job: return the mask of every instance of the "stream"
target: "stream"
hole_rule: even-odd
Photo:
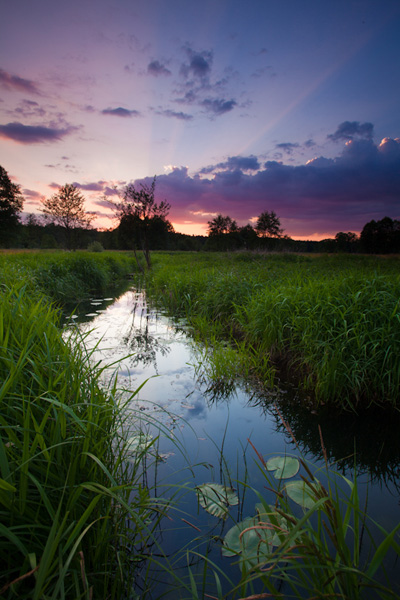
[[[277,455],[302,456],[323,472],[324,462],[318,425],[321,429],[327,457],[337,471],[351,479],[356,465],[362,506],[366,504],[368,515],[389,531],[399,522],[400,476],[400,443],[398,415],[344,415],[333,418],[331,413],[314,413],[296,390],[285,383],[267,392],[253,389],[241,381],[225,388],[206,380],[202,366],[206,350],[193,343],[186,321],[172,319],[160,309],[147,302],[145,292],[131,289],[117,298],[93,299],[90,304],[81,308],[74,321],[82,333],[87,348],[93,351],[93,360],[107,367],[108,378],[118,375],[118,386],[130,391],[139,390],[131,401],[136,424],[140,424],[146,440],[157,438],[156,450],[158,459],[150,461],[146,476],[157,495],[176,494],[177,509],[172,510],[169,519],[164,519],[159,532],[159,542],[166,554],[172,557],[181,552],[174,565],[177,572],[187,564],[185,549],[206,553],[233,581],[238,579],[239,571],[233,560],[221,555],[221,539],[232,524],[222,522],[199,506],[194,487],[205,483],[215,482],[234,487],[239,496],[239,504],[230,508],[230,515],[239,520],[254,513],[254,506],[258,500],[252,490],[236,483],[244,481],[267,497],[266,481],[260,470],[255,448],[265,459]],[[166,592],[170,583],[161,571],[159,585],[153,598]],[[395,564],[388,564],[393,585],[399,585],[400,581]],[[195,554],[190,554],[193,569],[202,567]],[[282,419],[288,423],[297,441],[297,447]]]

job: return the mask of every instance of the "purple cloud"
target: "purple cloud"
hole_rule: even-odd
[[[109,115],[121,117],[127,118],[125,117],[140,116],[140,112],[136,110],[130,110],[120,107],[114,109],[108,108],[101,111],[101,114],[105,115]]]
[[[221,115],[231,111],[237,104],[235,100],[230,100],[218,99],[208,99],[210,98],[204,100],[200,103],[207,111],[215,115]]]
[[[28,126],[18,122],[14,122],[4,125],[0,125],[0,137],[18,142],[24,144],[29,144],[51,142],[59,141],[77,128],[71,126],[61,129],[61,128],[42,126]]]
[[[286,154],[288,155],[292,155],[295,149],[299,148],[301,146],[297,143],[292,143],[286,142],[288,143],[280,143],[276,144],[275,148],[282,151]]]
[[[163,110],[155,111],[157,115],[164,116],[168,118],[175,118],[179,120],[188,121],[193,119],[193,116],[189,114],[182,112],[178,112],[168,109]]]
[[[236,170],[247,171],[247,170],[254,171],[258,170],[260,168],[260,164],[256,156],[252,155],[247,157],[239,156],[228,157],[227,161],[218,163],[218,164],[205,167],[200,170],[200,174],[208,174],[217,171],[221,169],[232,171]]]
[[[273,161],[266,162],[257,172],[244,172],[240,168],[216,172],[211,179],[202,178],[200,174],[190,176],[186,168],[176,168],[170,173],[157,176],[156,196],[171,201],[170,220],[176,224],[191,222],[205,225],[212,214],[228,214],[242,225],[266,210],[274,210],[280,218],[283,226],[290,236],[302,236],[306,232],[325,233],[331,231],[333,235],[341,230],[360,231],[366,222],[386,216],[400,220],[400,139],[385,138],[378,146],[367,140],[349,141],[340,155],[334,159],[319,157],[299,166],[286,165]],[[217,171],[219,165],[229,165],[227,161],[207,168],[202,173]],[[230,166],[242,164],[239,157],[231,157]],[[150,179],[144,181],[151,183]]]
[[[35,83],[30,80],[25,79],[15,75],[12,75],[0,68],[0,85],[9,90],[14,90],[27,93],[35,94],[39,95],[39,91]]]
[[[197,52],[189,47],[185,49],[189,59],[189,63],[185,63],[181,65],[180,73],[186,78],[190,76],[200,79],[204,79],[210,74],[213,57],[213,53],[211,51],[207,51]]]
[[[361,123],[358,121],[345,121],[339,125],[335,133],[327,135],[327,138],[333,141],[349,141],[355,138],[363,138],[368,140],[372,140],[373,136],[373,131],[374,127],[372,123],[367,122]]]
[[[171,75],[171,71],[168,69],[162,64],[157,60],[152,60],[149,64],[147,68],[148,73],[154,76],[166,75],[167,76]]]

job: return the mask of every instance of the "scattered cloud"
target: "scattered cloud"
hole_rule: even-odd
[[[39,95],[40,93],[36,85],[33,81],[26,79],[20,77],[16,75],[12,75],[0,68],[0,85],[4,88],[10,91],[17,91],[21,92],[34,94]]]
[[[169,118],[174,118],[179,120],[188,121],[192,120],[193,116],[187,113],[174,111],[169,109],[165,109],[163,110],[157,110],[156,109],[155,114]]]
[[[40,200],[44,198],[44,196],[38,192],[36,191],[25,188],[25,189],[22,190],[22,193],[25,199],[34,200]]]
[[[231,111],[238,104],[234,99],[228,100],[217,98],[213,99],[207,98],[200,103],[208,112],[218,116],[226,113]]]
[[[136,110],[130,110],[120,107],[114,109],[110,108],[105,109],[101,111],[101,114],[114,116],[126,118],[126,117],[130,117],[134,116],[135,117],[140,116],[140,112]]]
[[[333,134],[329,134],[327,138],[333,141],[349,141],[355,138],[363,138],[368,140],[372,140],[373,136],[373,131],[374,127],[372,123],[367,122],[361,123],[358,121],[345,121],[340,124],[337,129]]]
[[[258,159],[255,155],[251,155],[246,157],[240,156],[236,156],[230,157],[224,162],[217,163],[216,165],[211,165],[207,167],[202,168],[199,172],[201,174],[209,174],[221,170],[236,171],[234,170],[249,171],[256,171],[260,168],[260,164]]]
[[[185,51],[189,60],[182,64],[180,71],[181,75],[186,78],[193,77],[199,79],[207,78],[210,74],[213,60],[213,53],[210,51],[204,51],[198,52],[186,45]]]
[[[169,76],[171,75],[171,71],[164,65],[157,60],[153,60],[148,64],[147,71],[150,74],[154,76],[161,76],[159,75]]]
[[[18,142],[24,144],[30,144],[61,141],[64,137],[77,129],[76,127],[68,126],[64,128],[45,126],[38,126],[24,125],[19,122],[14,122],[4,125],[0,125],[0,137]]]
[[[285,143],[280,143],[276,144],[275,148],[278,150],[283,152],[288,155],[292,155],[294,151],[300,147],[300,144],[296,143],[291,143],[287,142]]]

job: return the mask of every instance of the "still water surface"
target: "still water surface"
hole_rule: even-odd
[[[348,415],[335,418],[330,414],[315,414],[303,406],[307,403],[292,390],[278,389],[262,394],[239,382],[230,390],[216,390],[201,375],[201,365],[205,350],[194,345],[184,321],[177,322],[147,302],[144,291],[130,290],[114,301],[107,299],[94,300],[76,320],[85,336],[86,347],[95,349],[93,358],[103,365],[110,365],[108,372],[110,377],[117,373],[120,387],[135,390],[145,383],[132,401],[132,408],[147,433],[157,436],[160,432],[152,423],[154,418],[163,426],[157,445],[157,453],[162,459],[149,466],[147,475],[156,485],[157,493],[177,493],[176,483],[185,486],[187,491],[179,492],[177,498],[179,511],[171,512],[172,520],[163,520],[160,542],[165,552],[171,555],[185,548],[208,549],[211,557],[231,578],[238,579],[237,567],[231,565],[232,560],[220,555],[220,543],[209,544],[210,535],[222,538],[233,522],[225,524],[198,507],[194,486],[211,481],[233,485],[240,494],[239,506],[231,509],[232,516],[239,518],[254,514],[254,505],[258,500],[251,490],[245,491],[237,482],[247,480],[251,487],[259,490],[270,501],[254,450],[249,446],[248,439],[266,459],[277,454],[300,455],[298,450],[276,411],[277,406],[290,424],[304,457],[318,467],[323,467],[319,424],[330,461],[339,472],[351,478],[356,461],[362,502],[367,502],[367,513],[390,531],[400,518],[400,452],[399,419],[395,414],[384,420],[381,414],[366,418]],[[393,574],[394,585],[399,585],[395,565],[388,565]],[[157,591],[161,594],[169,588],[166,580]]]

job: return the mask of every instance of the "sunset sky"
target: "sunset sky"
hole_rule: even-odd
[[[130,182],[150,181],[157,175],[156,200],[166,200],[172,205],[169,217],[177,232],[206,234],[207,222],[219,213],[233,217],[241,225],[252,223],[261,212],[272,209],[280,217],[285,233],[296,239],[320,239],[333,236],[339,231],[360,231],[366,222],[386,216],[400,220],[400,0],[128,0],[15,0],[2,3],[0,25],[0,164],[24,192],[24,213],[39,213],[40,198],[49,197],[64,183],[74,183],[86,197],[86,209],[99,215],[93,225],[107,228],[115,226],[108,199],[116,199],[115,190]]]

